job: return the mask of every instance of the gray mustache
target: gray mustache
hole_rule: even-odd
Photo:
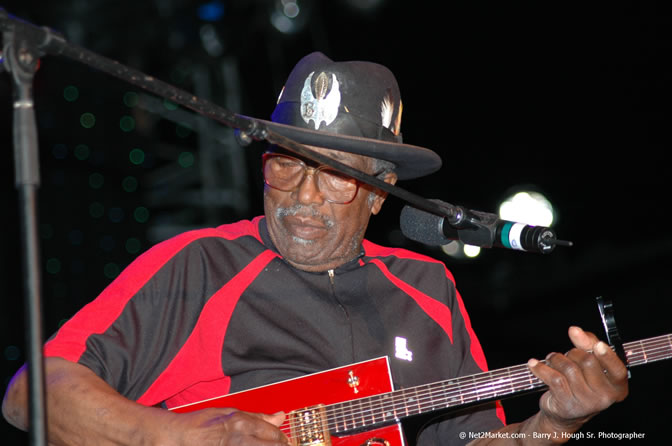
[[[278,207],[276,210],[276,217],[281,218],[289,216],[311,217],[320,219],[328,228],[332,227],[334,223],[331,219],[325,216],[320,213],[315,209],[313,207],[300,204],[296,204],[289,207]]]

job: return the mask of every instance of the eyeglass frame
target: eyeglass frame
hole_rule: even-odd
[[[293,192],[298,189],[304,181],[308,174],[308,169],[312,169],[314,172],[310,174],[313,175],[315,179],[317,188],[327,202],[338,204],[349,204],[353,202],[357,196],[360,186],[362,182],[328,165],[323,164],[316,167],[310,166],[303,160],[294,156],[283,153],[271,152],[265,152],[262,156],[262,173],[265,184],[274,189],[284,192]],[[299,165],[303,167],[301,179],[294,188],[287,190],[281,189],[276,186],[271,185],[266,178],[266,174],[265,170],[267,159],[272,157],[281,157],[296,161]],[[351,178],[354,182],[355,186],[355,190],[351,199],[347,201],[340,201],[327,198],[319,187],[319,173],[325,170],[332,170],[345,177]],[[377,176],[386,171],[384,170],[380,172],[372,175]]]

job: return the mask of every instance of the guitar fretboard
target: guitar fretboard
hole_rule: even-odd
[[[526,364],[510,367],[452,379],[330,405],[326,407],[326,414],[329,431],[334,434],[342,434],[396,422],[410,416],[472,404],[483,403],[525,392],[540,390],[546,387],[544,383],[532,374]],[[642,340],[623,344],[629,366],[635,366],[672,358],[672,334]]]

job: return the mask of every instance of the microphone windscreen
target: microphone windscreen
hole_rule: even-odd
[[[439,246],[449,244],[452,240],[444,236],[443,225],[445,218],[407,205],[402,210],[400,216],[400,227],[403,234],[408,238],[415,241],[432,246]]]

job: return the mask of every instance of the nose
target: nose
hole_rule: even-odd
[[[312,168],[307,168],[305,175],[301,183],[293,193],[295,194],[295,198],[299,203],[308,205],[313,204],[319,205],[323,203],[324,199],[317,185],[317,171]]]

